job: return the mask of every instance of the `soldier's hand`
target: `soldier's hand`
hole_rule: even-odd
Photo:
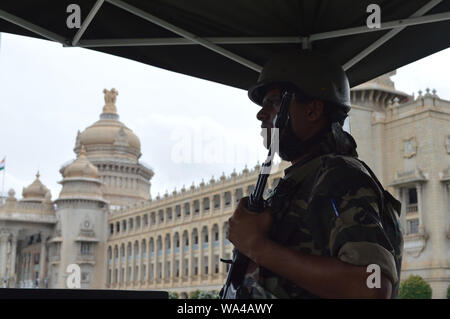
[[[238,250],[250,258],[255,255],[257,251],[264,243],[268,238],[269,229],[272,223],[272,218],[270,212],[270,208],[266,208],[263,212],[257,214],[246,209],[248,197],[244,197],[240,201],[234,213],[228,221],[229,225],[228,238]]]

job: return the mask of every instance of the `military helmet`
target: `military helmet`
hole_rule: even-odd
[[[342,67],[325,56],[316,52],[299,50],[278,54],[269,60],[264,67],[258,79],[257,83],[248,90],[248,95],[251,100],[258,105],[262,105],[264,96],[272,85],[285,83],[293,85],[302,93],[307,97],[314,98],[330,102],[334,105],[339,107],[339,111],[347,114],[350,109],[350,91],[348,79]]]

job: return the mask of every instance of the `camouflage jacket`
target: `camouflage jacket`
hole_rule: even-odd
[[[345,155],[337,155],[325,140],[320,147],[319,155],[294,165],[285,170],[285,175],[268,197],[267,203],[270,207],[274,222],[270,234],[271,239],[291,249],[307,254],[335,257],[347,263],[359,266],[366,266],[370,264],[377,264],[385,276],[391,280],[393,286],[397,285],[401,261],[401,247],[394,247],[403,243],[391,243],[386,232],[381,223],[380,213],[381,209],[380,192],[369,173],[356,158],[356,151]],[[273,298],[319,298],[290,281],[250,261],[243,284],[249,290],[250,298],[260,299]]]

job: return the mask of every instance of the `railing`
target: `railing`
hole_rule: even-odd
[[[418,212],[418,205],[416,204],[412,204],[414,205],[407,205],[406,208],[406,213],[411,213]]]

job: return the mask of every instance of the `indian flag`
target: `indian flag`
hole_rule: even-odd
[[[5,169],[5,157],[0,163],[0,171]]]

